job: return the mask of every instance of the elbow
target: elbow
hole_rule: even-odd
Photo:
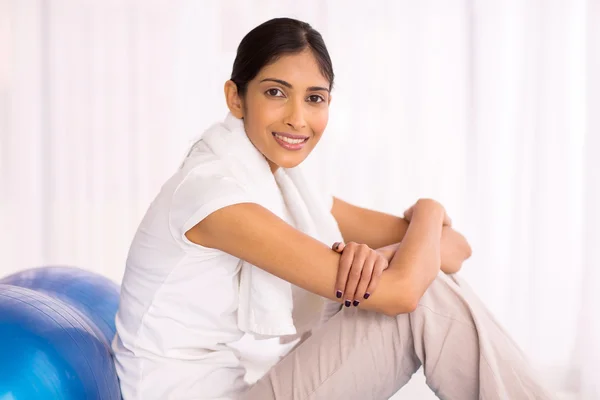
[[[472,249],[469,243],[467,242],[465,246],[465,260],[469,259],[472,255]]]
[[[472,254],[472,249],[466,242],[465,245],[451,257],[448,257],[448,259],[443,261],[440,269],[446,274],[452,274],[456,273],[460,271],[462,267],[464,262],[470,258]]]
[[[384,312],[387,316],[395,317],[401,314],[411,313],[416,310],[419,303],[420,297],[415,292],[411,290],[407,290],[401,291],[399,290],[398,294]]]
[[[458,261],[456,262],[443,264],[440,269],[443,273],[448,274],[453,274],[459,272],[462,267],[462,261]]]
[[[437,274],[430,276],[432,277],[423,276],[422,271],[417,271],[412,273],[405,271],[398,272],[398,270],[388,269],[386,272],[390,285],[387,290],[389,290],[386,303],[379,311],[386,315],[394,317],[403,314],[413,313],[417,309],[422,297]]]
[[[437,274],[429,278],[421,276],[421,274],[410,274],[402,273],[394,276],[392,279],[392,284],[395,289],[385,310],[381,310],[388,316],[397,316],[401,314],[406,314],[414,312],[418,307],[422,297],[425,293]]]
[[[389,306],[383,313],[391,317],[395,317],[401,314],[406,314],[411,313],[416,310],[418,305],[418,301],[406,300],[401,300],[403,301],[398,301],[394,304]]]
[[[399,307],[396,311],[396,315],[402,314],[411,313],[417,309],[419,302],[420,299],[416,296],[410,296],[412,297],[407,297],[405,300],[400,303]]]
[[[459,247],[462,258],[462,262],[468,259],[472,256],[472,249],[470,245],[467,240],[463,237],[463,242],[462,246]]]

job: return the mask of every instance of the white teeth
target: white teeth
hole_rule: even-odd
[[[281,140],[291,144],[297,144],[301,143],[305,141],[305,139],[294,139],[275,134],[275,136]]]

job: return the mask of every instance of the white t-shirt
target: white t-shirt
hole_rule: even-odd
[[[130,248],[121,289],[120,304],[116,319],[117,334],[112,345],[124,400],[178,399],[232,399],[247,387],[244,376],[246,372],[235,346],[245,335],[237,326],[238,290],[240,266],[238,259],[224,252],[192,243],[185,236],[185,232],[214,211],[229,205],[253,201],[248,190],[235,180],[224,162],[208,151],[200,151],[190,156],[183,167],[168,180],[150,206],[139,227]]]

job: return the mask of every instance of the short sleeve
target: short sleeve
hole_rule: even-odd
[[[324,195],[325,199],[324,201],[328,211],[331,213],[333,208],[334,199],[334,195],[330,192],[326,192]]]
[[[233,177],[213,168],[208,171],[201,167],[197,167],[188,172],[174,191],[171,201],[169,216],[169,223],[171,232],[176,240],[188,245],[196,245],[190,242],[185,235],[186,232],[209,215],[222,208],[232,205],[242,203],[255,202],[247,189]]]

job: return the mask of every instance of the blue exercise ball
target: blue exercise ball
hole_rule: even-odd
[[[116,400],[121,399],[119,385],[109,347],[92,327],[89,320],[82,317],[79,312],[57,299],[30,289],[4,284],[0,284],[0,380],[0,400],[85,400],[89,399]]]
[[[60,300],[74,308],[92,321],[92,327],[99,329],[103,338],[110,343],[115,335],[115,316],[118,308],[119,296],[119,286],[115,283],[102,275],[76,267],[56,266],[49,266],[25,270],[8,276],[0,280],[0,284],[8,284],[34,290]]]

